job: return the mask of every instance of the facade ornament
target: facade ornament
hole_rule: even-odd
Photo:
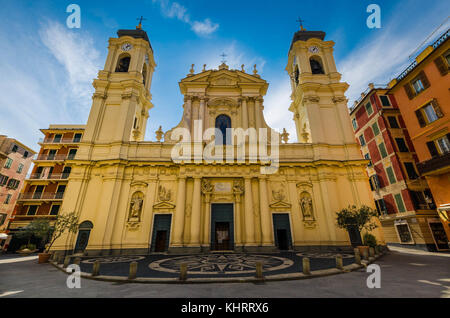
[[[285,197],[284,190],[282,189],[278,190],[279,191],[272,190],[272,193],[274,201],[279,202],[280,202],[284,201],[286,196]]]
[[[206,70],[206,64],[204,64],[203,67],[202,72],[205,72]]]
[[[255,75],[257,75],[258,71],[257,72],[256,64],[254,64],[254,68],[253,73]]]
[[[187,75],[190,76],[194,75],[194,65],[196,64],[192,64],[191,67],[190,72],[189,70],[190,74]]]
[[[282,140],[284,143],[288,143],[289,137],[289,132],[288,134],[285,128],[283,128],[283,133],[281,135]]]
[[[314,229],[316,226],[316,220],[315,220],[313,204],[311,195],[307,192],[303,192],[301,195],[299,202],[301,207],[303,218],[304,227],[310,229]]]
[[[337,104],[338,103],[345,102],[347,99],[343,96],[334,96],[332,99],[333,103]]]
[[[213,192],[213,187],[210,180],[208,179],[204,179],[203,181],[202,179],[201,189],[204,194],[209,194]]]
[[[160,185],[158,189],[158,197],[161,202],[166,202],[171,201],[171,194],[172,196],[171,190],[168,190],[167,192],[166,188],[161,185]]]
[[[305,143],[308,142],[309,138],[309,133],[307,131],[306,126],[306,122],[303,127],[302,134],[301,134],[303,139]]]
[[[310,95],[312,96],[305,96],[303,99],[304,103],[318,103],[320,101],[320,97],[318,96]]]
[[[244,66],[246,65],[242,64],[241,67],[241,71],[245,73],[245,71]]]
[[[164,133],[162,130],[162,126],[159,126],[158,130],[155,132],[157,141],[160,142]]]
[[[234,180],[233,185],[233,193],[238,195],[244,193],[244,186],[241,180]]]

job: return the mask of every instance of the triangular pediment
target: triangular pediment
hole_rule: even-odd
[[[269,205],[271,208],[282,209],[289,209],[291,208],[291,204],[283,201],[278,201],[276,202],[275,202]]]
[[[154,205],[153,206],[154,209],[171,209],[175,208],[175,205],[169,202],[165,201],[161,202],[160,202]]]

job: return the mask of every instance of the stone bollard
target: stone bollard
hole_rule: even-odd
[[[262,262],[256,262],[256,278],[259,279],[263,279],[263,271]]]
[[[92,276],[98,276],[100,273],[100,261],[98,260],[96,260],[93,265],[92,272]]]
[[[181,263],[180,266],[180,275],[179,279],[182,281],[186,281],[187,279],[187,264],[185,263]]]
[[[364,260],[368,260],[369,258],[368,250],[366,249],[363,250],[363,255],[362,255]]]
[[[343,270],[343,262],[342,255],[337,255],[336,258],[336,268],[340,270]]]
[[[63,268],[67,268],[67,267],[70,263],[71,258],[70,256],[66,256],[64,260]]]
[[[370,257],[374,257],[375,255],[375,251],[373,247],[370,247],[369,250],[369,255]]]
[[[361,265],[361,256],[358,248],[355,248],[354,250],[355,262],[356,264]]]
[[[130,279],[131,280],[136,278],[137,273],[138,263],[134,261],[130,263],[129,275],[128,279]]]
[[[76,257],[73,262],[73,264],[78,265],[80,265],[81,259],[82,258]]]
[[[304,257],[302,260],[302,262],[303,274],[308,275],[310,275],[311,274],[310,269],[310,262],[309,258]]]

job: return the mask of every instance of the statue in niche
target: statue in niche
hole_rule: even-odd
[[[202,182],[201,188],[202,186],[202,192],[205,193],[211,193],[213,191],[213,187],[210,180],[208,179],[204,179]]]
[[[315,220],[314,215],[313,208],[312,199],[309,193],[304,193],[301,198],[300,201],[300,203],[303,215],[303,219],[306,220]]]
[[[137,192],[133,194],[130,204],[130,207],[129,212],[128,221],[140,221],[143,205],[143,195],[141,192]]]
[[[166,188],[160,185],[158,189],[158,197],[161,202],[167,202],[171,200],[171,194],[172,196],[171,190],[168,190],[167,192]]]

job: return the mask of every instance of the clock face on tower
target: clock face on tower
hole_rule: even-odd
[[[132,49],[133,45],[132,47],[132,44],[128,43],[124,43],[122,46],[122,50],[124,51],[128,51]]]
[[[316,46],[311,46],[310,48],[309,46],[309,51],[312,53],[317,53],[319,52],[319,48]]]

